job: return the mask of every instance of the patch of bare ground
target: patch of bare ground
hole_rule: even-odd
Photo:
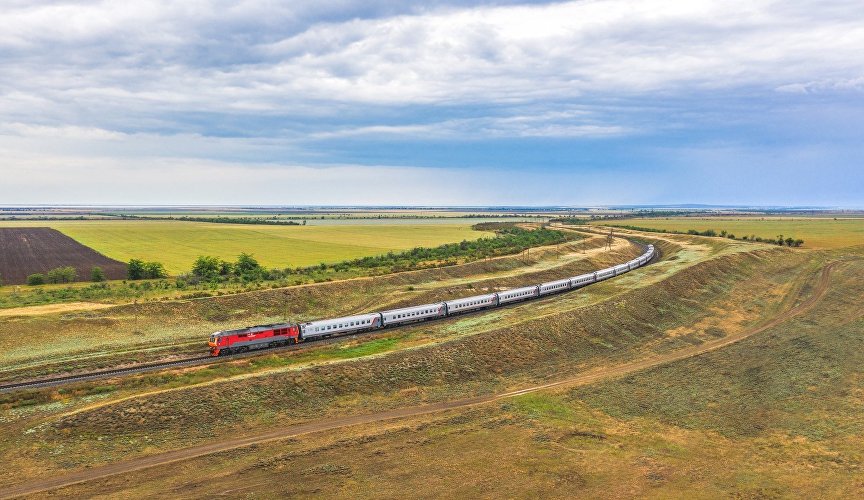
[[[29,274],[45,273],[54,268],[69,266],[75,267],[79,280],[88,280],[93,266],[101,267],[109,279],[122,279],[126,277],[126,264],[109,258],[84,245],[54,229],[43,227],[31,227],[27,228],[0,228],[0,276],[5,284],[24,284]]]
[[[71,303],[52,304],[24,307],[0,309],[0,317],[16,317],[37,316],[41,315],[85,311],[90,311],[113,307],[113,304],[107,304],[87,302],[69,302]]]

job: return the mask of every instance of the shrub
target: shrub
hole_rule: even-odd
[[[147,279],[154,279],[165,278],[168,276],[167,272],[164,268],[163,264],[156,262],[144,262],[144,277]]]
[[[28,276],[26,281],[28,285],[34,286],[37,285],[42,285],[46,283],[46,278],[44,274],[40,273],[36,273]]]
[[[47,274],[48,281],[52,283],[67,283],[75,281],[77,278],[77,272],[75,268],[71,266],[64,266],[66,267],[57,268],[50,270]]]
[[[102,282],[106,280],[106,276],[102,268],[98,266],[94,266],[91,270],[91,281],[96,282]]]

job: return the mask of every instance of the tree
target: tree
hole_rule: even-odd
[[[210,256],[199,256],[193,265],[192,272],[195,275],[201,278],[208,279],[212,279],[219,275],[220,262],[218,258]]]
[[[143,279],[145,275],[145,271],[144,262],[138,259],[131,259],[128,264],[127,269],[127,273],[128,279],[132,280],[136,280]]]
[[[143,265],[143,272],[144,278],[148,279],[167,278],[167,273],[162,264],[154,261],[155,262],[145,262]]]
[[[65,267],[57,268],[50,270],[47,274],[48,281],[52,283],[67,283],[75,281],[77,278],[77,272],[75,268],[71,266],[67,266]]]
[[[784,241],[788,247],[792,247],[793,246],[795,241],[793,238],[789,237],[787,237]]]
[[[224,260],[220,260],[219,265],[219,276],[227,276],[233,273],[233,264]]]
[[[101,282],[106,280],[106,276],[103,269],[98,266],[94,266],[91,270],[91,281],[96,282]]]
[[[153,261],[149,262],[145,262],[139,259],[131,259],[128,264],[127,269],[127,275],[130,280],[153,279],[166,278],[168,275],[162,263]]]
[[[252,255],[245,253],[241,253],[238,257],[236,262],[233,267],[234,272],[236,275],[251,279],[254,279],[262,274],[263,270],[257,260]]]
[[[33,286],[38,285],[42,285],[46,283],[46,278],[44,274],[40,273],[36,273],[28,276],[27,279],[27,284]]]

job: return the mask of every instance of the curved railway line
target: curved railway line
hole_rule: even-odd
[[[491,394],[373,413],[345,416],[310,422],[259,434],[203,444],[78,471],[59,476],[48,477],[0,490],[0,499],[11,498],[39,493],[86,482],[184,461],[221,452],[314,433],[373,423],[379,423],[438,413],[485,404],[525,394],[554,388],[586,385],[627,375],[654,367],[702,355],[725,347],[770,329],[811,310],[825,295],[829,288],[831,274],[840,262],[836,261],[825,265],[819,273],[816,284],[805,297],[803,290],[798,292],[799,302],[762,325],[715,340],[658,355],[591,370],[578,376],[498,394]]]
[[[192,367],[230,361],[280,352],[297,350],[305,347],[303,343],[265,349],[253,350],[241,353],[236,353],[226,357],[216,357],[205,355],[167,361],[145,363],[126,367],[92,371],[47,378],[40,378],[17,382],[0,384],[0,393],[10,392],[20,390],[54,387],[75,383],[157,371],[166,369]],[[394,325],[380,329],[319,339],[312,339],[311,345],[325,345],[354,338],[369,333],[381,332],[405,326],[412,326],[418,323],[410,323],[403,325]],[[646,261],[644,266],[654,262],[660,258],[660,250],[652,247],[653,253],[650,259]],[[561,295],[601,282],[598,280],[579,288],[569,289],[554,295]],[[487,312],[488,308],[474,310],[460,314],[460,316]],[[421,322],[427,322],[439,319],[446,319],[453,316],[427,318]],[[496,307],[506,307],[525,303],[521,301],[501,305]],[[552,295],[548,295],[535,298],[548,298]],[[639,245],[646,249],[647,245]]]

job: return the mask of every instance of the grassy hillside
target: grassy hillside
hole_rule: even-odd
[[[132,258],[162,262],[170,273],[175,274],[189,270],[198,255],[212,255],[231,261],[242,252],[252,253],[265,267],[285,267],[306,266],[324,262],[335,262],[421,246],[432,247],[447,243],[493,235],[488,232],[472,231],[469,221],[461,224],[373,225],[296,226],[269,226],[197,223],[176,221],[40,221],[37,225],[55,228],[83,244],[111,258],[125,262]],[[0,221],[0,227],[23,227],[33,223]]]
[[[345,416],[505,392],[597,372],[639,360],[651,360],[753,331],[760,332],[721,349],[579,388],[562,387],[433,414],[309,434],[208,455],[64,488],[59,494],[83,497],[109,493],[115,496],[256,496],[395,497],[414,490],[433,497],[720,497],[765,498],[796,496],[858,497],[862,492],[862,360],[864,258],[861,248],[818,252],[708,238],[648,234],[662,249],[663,261],[578,292],[473,315],[386,332],[343,343],[215,366],[1,397],[0,459],[8,464],[13,483],[188,446]],[[200,323],[239,320],[277,313],[287,303],[295,315],[359,308],[372,304],[395,304],[485,290],[598,265],[638,252],[634,246],[599,252],[602,236],[557,249],[534,252],[529,260],[513,257],[347,283],[335,283],[173,304],[147,304],[147,318],[164,317],[166,326],[186,316]],[[59,324],[97,325],[110,318],[128,326],[130,308],[119,308],[95,314],[20,320],[19,326],[34,334]],[[836,263],[821,297],[799,316],[771,322],[814,295],[827,263]],[[153,336],[159,332],[155,319],[143,323]],[[51,338],[39,336],[41,348],[49,349]]]
[[[815,218],[799,218],[793,219],[785,218],[737,217],[733,218],[719,217],[674,217],[670,218],[631,218],[592,222],[601,225],[623,225],[685,232],[691,229],[702,231],[712,229],[719,233],[722,229],[739,237],[753,235],[764,238],[775,238],[779,235],[803,239],[805,247],[823,249],[844,247],[864,244],[864,219],[858,218],[843,219]]]

